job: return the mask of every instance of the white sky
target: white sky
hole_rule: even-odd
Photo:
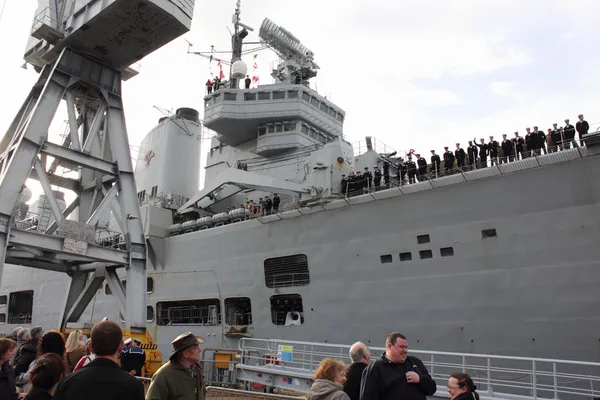
[[[267,17],[290,31],[315,53],[315,60],[322,68],[312,86],[347,111],[344,133],[352,143],[370,135],[399,151],[414,149],[428,157],[430,148],[441,154],[444,146],[464,145],[474,137],[510,135],[516,130],[524,134],[525,127],[536,125],[544,129],[569,117],[574,124],[578,113],[584,113],[591,124],[600,120],[600,92],[597,20],[600,10],[600,2],[593,0],[307,0],[300,2],[285,0],[242,0],[242,21],[256,29],[246,40],[255,41],[263,18]],[[209,73],[208,60],[187,54],[186,39],[194,44],[193,51],[208,51],[213,44],[219,50],[229,50],[230,39],[227,31],[236,0],[197,0],[192,31],[143,59],[139,75],[124,84],[124,97],[130,144],[137,145],[162,115],[154,106],[173,111],[182,106],[201,110],[204,85]],[[31,67],[27,71],[20,68],[36,4],[35,0],[0,0],[7,3],[0,24],[0,75],[3,79],[0,114],[0,128],[3,134],[38,76]],[[271,53],[261,52],[258,59],[262,83],[270,83],[270,64],[276,57]],[[60,115],[50,134],[64,131],[65,115]]]

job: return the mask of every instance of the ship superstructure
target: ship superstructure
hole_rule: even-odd
[[[238,52],[241,41],[234,40],[230,80],[203,98],[204,117],[187,107],[160,121],[143,142],[136,168],[141,215],[148,246],[147,322],[155,344],[167,354],[173,337],[190,330],[207,340],[206,348],[235,348],[242,337],[347,343],[359,340],[378,345],[391,329],[407,333],[412,345],[421,349],[591,360],[598,360],[600,285],[597,211],[600,199],[600,162],[596,132],[585,137],[586,146],[398,187],[393,185],[348,197],[341,183],[342,175],[387,163],[393,150],[378,151],[373,138],[367,138],[364,152],[356,152],[343,135],[344,110],[309,86],[318,69],[313,54],[290,33],[266,19],[261,26],[259,37],[283,58],[273,73],[275,83],[250,89],[239,88],[246,71]],[[0,314],[7,322],[0,331],[28,322],[54,328],[61,309],[54,306],[68,283],[63,275],[6,266],[0,294]],[[111,287],[102,285],[78,323],[92,323],[104,317],[121,319]],[[200,169],[194,155],[202,125],[216,133],[207,152],[205,187],[195,191]],[[277,194],[282,200],[278,210],[254,212],[247,203]],[[173,167],[180,150],[186,166]],[[564,182],[560,189],[540,182]],[[234,35],[241,33],[238,11]],[[26,291],[29,301],[19,300]],[[17,316],[24,314],[30,317],[22,321]]]

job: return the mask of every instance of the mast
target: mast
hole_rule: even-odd
[[[239,87],[238,81],[239,81],[238,77],[233,77],[233,66],[236,61],[241,61],[242,53],[243,40],[248,34],[248,30],[252,31],[253,29],[246,25],[240,22],[241,6],[241,0],[237,0],[236,7],[232,20],[234,27],[234,32],[232,36],[232,54],[230,70],[230,88],[235,89]]]

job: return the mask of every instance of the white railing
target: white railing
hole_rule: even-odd
[[[371,147],[370,149],[367,143],[367,139],[352,143],[353,148],[354,152],[354,156],[356,157],[363,154],[369,150],[373,150],[380,154],[388,154],[396,151],[390,146],[379,140],[374,137],[370,137],[371,143]],[[402,154],[398,156],[405,156]]]
[[[451,373],[464,371],[472,377],[479,390],[485,393],[486,397],[505,397],[522,396],[535,399],[542,398],[565,399],[591,399],[600,396],[600,363],[550,359],[463,353],[417,350],[410,349],[409,354],[422,360],[438,384],[438,393],[445,391],[445,383]],[[243,371],[262,370],[274,375],[289,376],[304,380],[312,376],[319,363],[325,358],[334,358],[349,365],[349,345],[269,339],[243,338],[239,340],[239,348],[243,356],[238,368]],[[385,350],[381,347],[371,347],[372,360],[379,357]]]

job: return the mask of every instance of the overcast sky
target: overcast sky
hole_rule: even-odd
[[[347,139],[354,142],[371,135],[399,151],[414,149],[427,155],[430,149],[442,150],[460,141],[464,146],[473,137],[501,137],[502,133],[524,132],[527,126],[546,128],[569,117],[574,122],[578,113],[584,113],[591,124],[600,121],[599,36],[597,29],[600,2],[592,0],[318,0],[242,0],[242,21],[257,30],[245,40],[255,40],[263,18],[267,17],[290,31],[312,50],[321,69],[313,84],[347,112],[344,130]],[[228,28],[236,0],[199,0],[196,4],[192,31],[143,59],[139,75],[124,84],[124,95],[130,143],[136,146],[162,115],[154,106],[170,110],[185,106],[201,110],[205,82],[209,74],[208,60],[187,54],[186,39],[194,45],[193,50],[206,51],[213,45],[219,50],[230,49]],[[2,0],[7,2],[0,24],[0,43],[2,87],[0,129],[4,132],[37,77],[33,69],[21,70],[22,57],[37,3],[33,0]],[[260,52],[258,59],[262,84],[271,83],[270,66],[275,57],[272,53]],[[62,122],[54,131],[64,131]],[[204,142],[203,154],[209,142]]]

